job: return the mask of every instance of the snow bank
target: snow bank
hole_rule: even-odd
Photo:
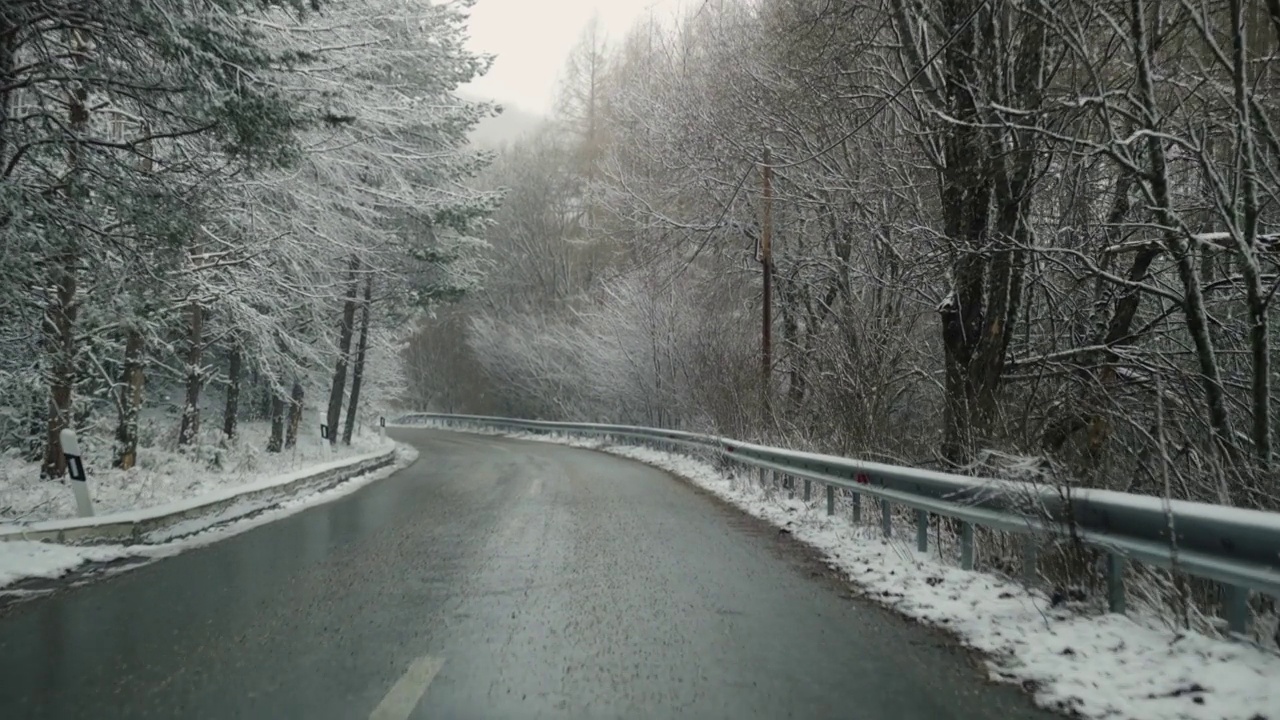
[[[520,434],[524,438],[598,449],[644,462],[688,479],[751,514],[789,531],[798,539],[824,552],[831,566],[845,573],[869,597],[921,622],[951,630],[967,645],[985,653],[992,679],[1022,684],[1043,706],[1089,718],[1161,720],[1273,720],[1280,717],[1280,655],[1256,646],[1168,630],[1151,617],[1085,614],[1078,608],[1052,608],[1046,596],[994,575],[962,570],[914,548],[914,531],[908,541],[886,541],[874,527],[853,525],[846,516],[826,516],[824,497],[810,507],[799,500],[766,496],[753,480],[723,475],[710,464],[690,457],[638,447],[602,445],[599,441]]]
[[[164,556],[173,553],[174,549],[187,549],[194,546],[205,545],[300,512],[306,509],[330,502],[350,494],[369,484],[387,477],[412,464],[418,458],[418,451],[410,445],[398,444],[396,460],[389,466],[358,476],[332,487],[318,491],[300,494],[273,501],[264,512],[260,507],[253,516],[239,519],[223,525],[220,516],[210,516],[201,523],[197,521],[188,521],[183,528],[168,528],[146,539],[151,543],[144,551],[149,556]],[[167,539],[180,533],[182,538],[172,541]]]
[[[86,562],[97,561],[107,561],[121,557],[123,549],[119,546],[95,546],[77,547],[25,541],[0,542],[0,588],[24,578],[57,578]]]
[[[281,453],[267,453],[264,446],[270,430],[265,423],[242,423],[239,440],[227,446],[211,444],[198,445],[184,452],[154,448],[140,448],[137,466],[125,472],[111,467],[110,444],[84,442],[85,464],[96,516],[168,505],[224,490],[263,483],[292,472],[319,469],[319,465],[390,449],[395,443],[371,431],[355,437],[351,446],[330,447],[316,436],[299,437],[297,447]],[[76,507],[68,481],[51,481],[39,479],[39,464],[20,460],[9,454],[0,456],[0,524],[10,524],[76,517]]]
[[[398,444],[396,461],[388,466],[353,478],[324,490],[257,502],[251,508],[239,507],[237,511],[252,510],[253,516],[229,520],[225,512],[185,521],[179,529],[182,537],[171,539],[180,533],[173,528],[167,528],[155,536],[146,538],[148,544],[124,546],[115,545],[72,546],[24,541],[0,542],[0,595],[19,596],[27,593],[1,589],[19,580],[30,578],[57,579],[89,563],[98,563],[125,558],[152,560],[168,557],[193,547],[203,546],[347,495],[373,482],[387,477],[415,462],[418,452],[410,446]],[[317,472],[331,462],[316,467]]]

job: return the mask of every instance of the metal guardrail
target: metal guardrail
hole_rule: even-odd
[[[1025,536],[1023,571],[1034,575],[1039,544],[1034,538],[1048,534],[1074,538],[1105,552],[1109,608],[1114,612],[1125,612],[1124,570],[1127,561],[1133,560],[1215,581],[1224,586],[1224,616],[1231,632],[1242,634],[1248,630],[1250,591],[1280,598],[1280,514],[1094,489],[1065,488],[1004,480],[984,479],[751,444],[725,438],[673,430],[617,425],[539,421],[479,416],[414,413],[399,418],[400,424],[438,423],[448,427],[464,426],[537,433],[559,433],[698,451],[749,467],[804,480],[804,499],[809,500],[813,481],[825,485],[828,515],[835,512],[835,487],[850,490],[855,522],[862,522],[862,495],[880,500],[882,532],[892,536],[892,504],[899,504],[915,510],[918,550],[927,551],[931,514],[951,518],[960,523],[961,565],[967,569],[973,568],[973,527],[982,526]]]

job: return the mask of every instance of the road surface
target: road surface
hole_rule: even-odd
[[[937,633],[901,620],[871,603],[850,598],[844,585],[784,536],[657,470],[613,456],[547,444],[420,430],[397,430],[422,453],[415,465],[346,497],[210,545],[81,587],[11,607],[0,616],[0,716],[8,720],[47,718],[284,718],[382,720],[477,718],[857,718],[861,720],[1047,718],[1015,687],[989,684],[971,657]]]

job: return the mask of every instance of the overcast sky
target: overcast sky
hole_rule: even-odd
[[[651,7],[663,17],[689,0],[605,0],[479,0],[472,10],[471,34],[473,50],[496,54],[498,58],[489,74],[467,87],[468,91],[536,113],[550,112],[555,87],[569,53],[594,13],[598,12],[602,25],[610,39],[620,39],[636,19],[648,13]]]

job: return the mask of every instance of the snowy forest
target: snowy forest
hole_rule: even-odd
[[[420,0],[9,0],[0,16],[0,447],[48,478],[65,474],[58,433],[74,427],[127,471],[143,446],[198,450],[238,440],[247,419],[264,435],[240,439],[277,453],[326,424],[330,443],[350,443],[354,428],[389,407],[676,427],[903,464],[986,474],[1046,473],[1063,483],[1277,509],[1274,344],[1280,138],[1273,77],[1280,40],[1280,0],[705,0],[672,17],[650,16],[619,38],[587,26],[565,69],[553,118],[489,153],[468,142],[477,124],[501,109],[459,94],[492,60],[466,49],[469,0],[433,4]]]
[[[121,471],[136,465],[140,448],[165,447],[205,458],[205,449],[239,441],[278,454],[328,424],[330,443],[348,443],[362,418],[394,401],[404,384],[401,357],[408,331],[431,306],[473,290],[481,276],[479,224],[497,206],[497,194],[473,190],[471,181],[490,158],[468,147],[467,133],[496,106],[461,100],[455,90],[486,70],[491,60],[465,49],[468,2],[430,3],[413,0],[156,0],[6,0],[0,14],[0,446],[45,478],[66,473],[58,435],[67,427]],[[260,436],[238,438],[247,418]]]
[[[554,119],[502,148],[479,185],[504,193],[487,230],[485,287],[440,310],[414,331],[405,354],[410,404],[420,409],[675,427],[902,464],[988,474],[1049,473],[1057,482],[1258,508],[1280,509],[1275,457],[1277,241],[1280,141],[1276,54],[1280,44],[1280,1],[1276,0],[707,0],[674,18],[652,17],[618,38],[588,26],[566,69]]]

